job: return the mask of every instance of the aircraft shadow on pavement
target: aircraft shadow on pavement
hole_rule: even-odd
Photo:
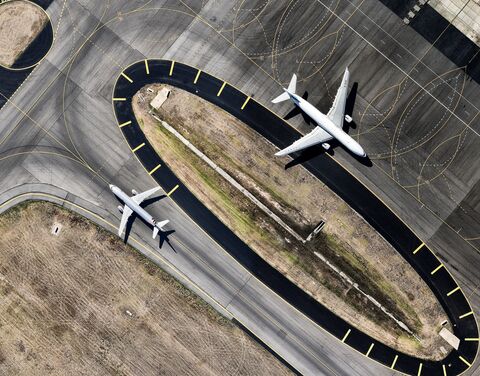
[[[144,220],[140,217],[134,212],[129,218],[125,227],[125,232],[123,240],[126,245],[130,234],[135,220],[140,220],[146,226],[153,230],[151,225]],[[160,230],[158,235],[159,237],[159,247],[162,248],[163,244],[167,243],[174,252],[177,253],[176,249],[172,246],[169,236],[175,232],[175,230],[171,230],[165,231]],[[166,195],[161,195],[147,199],[140,204],[141,207],[146,207],[150,205],[167,197]],[[120,204],[125,205],[122,201],[116,197],[117,200]]]
[[[299,164],[305,163],[325,153],[327,153],[332,156],[335,154],[334,149],[340,145],[335,139],[328,142],[331,146],[330,150],[326,150],[320,145],[313,146],[299,153],[293,154],[293,159],[285,165],[285,170],[286,170]],[[357,95],[358,83],[354,82],[346,101],[345,110],[345,115],[349,115],[353,118],[353,111]],[[305,122],[310,125],[313,123],[313,120],[296,106],[284,116],[284,120],[288,120],[301,114]],[[350,153],[355,160],[368,167],[372,167],[373,164],[368,156],[364,157],[359,157],[351,153]],[[347,134],[350,128],[356,129],[357,125],[353,119],[350,123],[344,122],[344,130]],[[305,91],[301,98],[307,100],[308,96],[308,91]]]

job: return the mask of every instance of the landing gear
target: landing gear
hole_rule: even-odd
[[[132,195],[134,195],[134,196],[138,194],[138,192],[136,190],[132,189]]]
[[[325,143],[320,144],[322,145],[322,146],[325,150],[329,150],[331,146],[329,145],[331,144]]]
[[[118,208],[119,212],[123,214],[123,207],[121,206],[116,207]]]
[[[347,123],[351,123],[353,120],[351,116],[347,115],[345,115],[345,120]]]

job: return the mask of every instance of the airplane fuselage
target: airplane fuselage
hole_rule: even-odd
[[[144,209],[140,205],[135,202],[123,191],[115,185],[110,185],[110,189],[115,195],[117,197],[136,214],[148,223],[153,226],[155,226],[156,222],[154,218]]]
[[[340,128],[335,125],[328,117],[307,101],[298,95],[288,92],[289,95],[293,103],[297,106],[306,114],[321,128],[328,133],[339,142],[354,154],[360,157],[365,157],[366,153],[360,144]]]

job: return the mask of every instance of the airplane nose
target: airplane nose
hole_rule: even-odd
[[[110,191],[111,190],[112,190],[114,186],[111,184],[109,184]]]

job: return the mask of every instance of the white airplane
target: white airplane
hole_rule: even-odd
[[[294,73],[287,89],[284,88],[284,93],[272,100],[273,103],[278,103],[289,99],[314,121],[318,125],[312,131],[296,141],[289,146],[275,154],[277,156],[282,156],[302,150],[317,144],[321,144],[326,151],[331,147],[327,142],[334,138],[342,144],[355,155],[362,157],[366,157],[366,153],[359,143],[343,131],[343,121],[351,122],[352,118],[345,114],[345,107],[346,103],[349,78],[348,67],[345,71],[341,84],[338,90],[332,106],[327,115],[324,114],[307,101],[295,93],[297,78]]]
[[[153,226],[153,239],[155,239],[158,233],[170,220],[165,220],[157,223],[153,217],[144,209],[140,205],[144,200],[159,190],[160,186],[138,194],[135,190],[132,190],[133,196],[129,196],[118,187],[110,184],[109,186],[114,195],[124,202],[125,206],[118,206],[118,210],[122,213],[122,217],[118,231],[118,235],[121,236],[127,223],[129,217],[134,212],[148,223]]]

